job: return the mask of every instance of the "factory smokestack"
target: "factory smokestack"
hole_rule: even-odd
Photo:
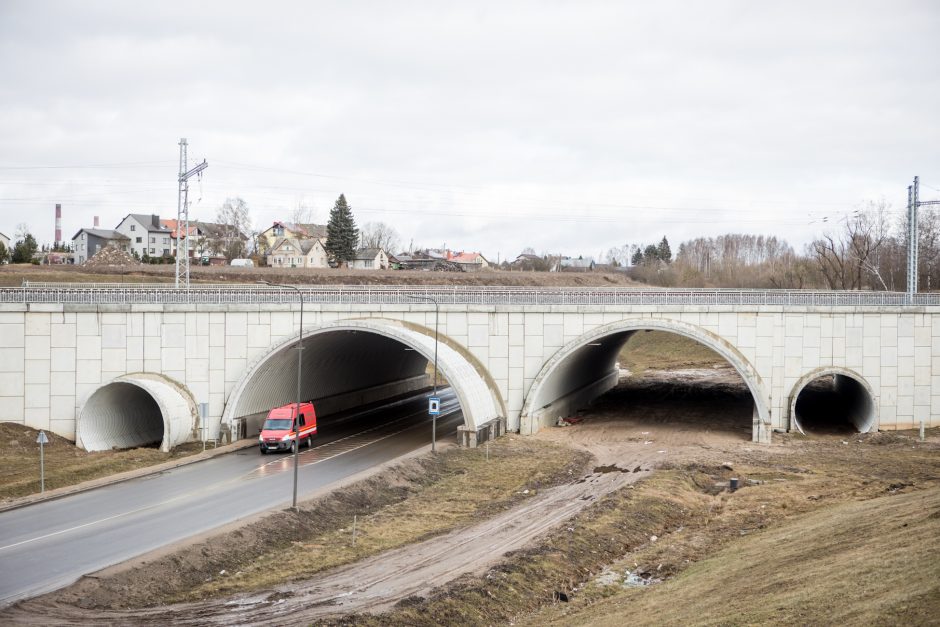
[[[94,216],[93,223],[94,228],[98,228],[99,226],[99,216]]]
[[[62,243],[61,218],[62,215],[61,210],[61,204],[55,204],[55,244],[57,248],[61,241]]]

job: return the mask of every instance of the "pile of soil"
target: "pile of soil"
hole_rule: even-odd
[[[91,267],[137,266],[142,265],[131,254],[111,246],[107,246],[86,261],[82,266]]]

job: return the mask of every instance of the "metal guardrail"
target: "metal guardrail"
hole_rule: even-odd
[[[754,306],[886,306],[893,307],[916,306],[940,306],[940,293],[915,294],[912,298],[901,292],[770,290],[607,288],[552,288],[513,286],[346,286],[302,286],[304,301],[309,304],[348,304],[352,305],[413,304],[418,302],[410,296],[430,297],[445,305],[616,305],[691,306],[723,305]],[[296,292],[266,285],[242,284],[199,284],[186,289],[175,289],[172,284],[72,283],[44,283],[24,282],[23,286],[15,288],[0,288],[0,303],[125,304],[275,304],[296,302]]]

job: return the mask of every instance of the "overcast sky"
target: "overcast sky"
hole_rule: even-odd
[[[737,232],[782,235],[797,248],[866,201],[886,200],[901,215],[913,175],[921,175],[924,198],[940,198],[940,2],[919,2],[448,2],[64,2],[0,0],[0,231],[10,236],[25,221],[41,243],[53,241],[54,203],[62,203],[65,239],[100,215],[102,227],[112,228],[129,212],[176,217],[179,138],[188,138],[191,164],[204,158],[210,163],[201,182],[193,182],[191,217],[211,221],[226,196],[247,200],[256,229],[287,218],[300,201],[314,207],[316,222],[325,222],[336,196],[344,192],[359,224],[382,221],[396,228],[404,244],[482,251],[491,260],[513,258],[523,249],[597,256],[615,245],[656,242],[665,234],[673,245],[695,236]]]

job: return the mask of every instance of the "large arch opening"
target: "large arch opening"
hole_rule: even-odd
[[[823,370],[808,374],[798,382],[791,397],[790,412],[792,419],[792,426],[802,433],[822,434],[866,433],[876,427],[875,401],[872,390],[860,376],[842,370]]]
[[[76,435],[77,443],[86,450],[93,451],[151,446],[156,446],[167,452],[175,446],[191,438],[195,424],[195,403],[183,387],[160,375],[138,374],[123,376],[98,388],[92,392],[79,409]]]
[[[435,349],[434,330],[392,320],[371,318],[336,322],[305,330],[301,360],[301,399],[313,401],[317,410],[319,432],[329,431],[331,423],[344,420],[351,411],[393,401],[431,387]],[[223,423],[234,425],[242,437],[256,437],[270,408],[294,402],[297,392],[297,336],[276,344],[251,366],[232,390],[222,416]],[[442,379],[448,383],[459,404],[465,428],[472,429],[503,416],[497,395],[479,363],[442,335],[436,345],[438,369]]]
[[[602,397],[607,404],[647,404],[662,419],[675,420],[691,430],[722,429],[742,438],[765,442],[769,441],[771,431],[769,397],[764,390],[762,381],[748,361],[732,346],[717,336],[703,329],[677,321],[645,319],[612,323],[586,334],[559,350],[545,365],[532,384],[520,418],[520,428],[525,433],[532,433],[576,412]],[[664,338],[674,338],[687,347],[696,346],[727,367],[714,373],[692,368],[669,371],[668,367],[656,377],[639,381],[620,369],[621,352],[638,339],[656,335],[661,346]],[[694,409],[701,405],[708,411],[721,405],[706,424],[707,414]],[[653,355],[668,360],[667,349]],[[663,409],[670,405],[674,410],[671,414]],[[715,374],[722,375],[714,382]]]

